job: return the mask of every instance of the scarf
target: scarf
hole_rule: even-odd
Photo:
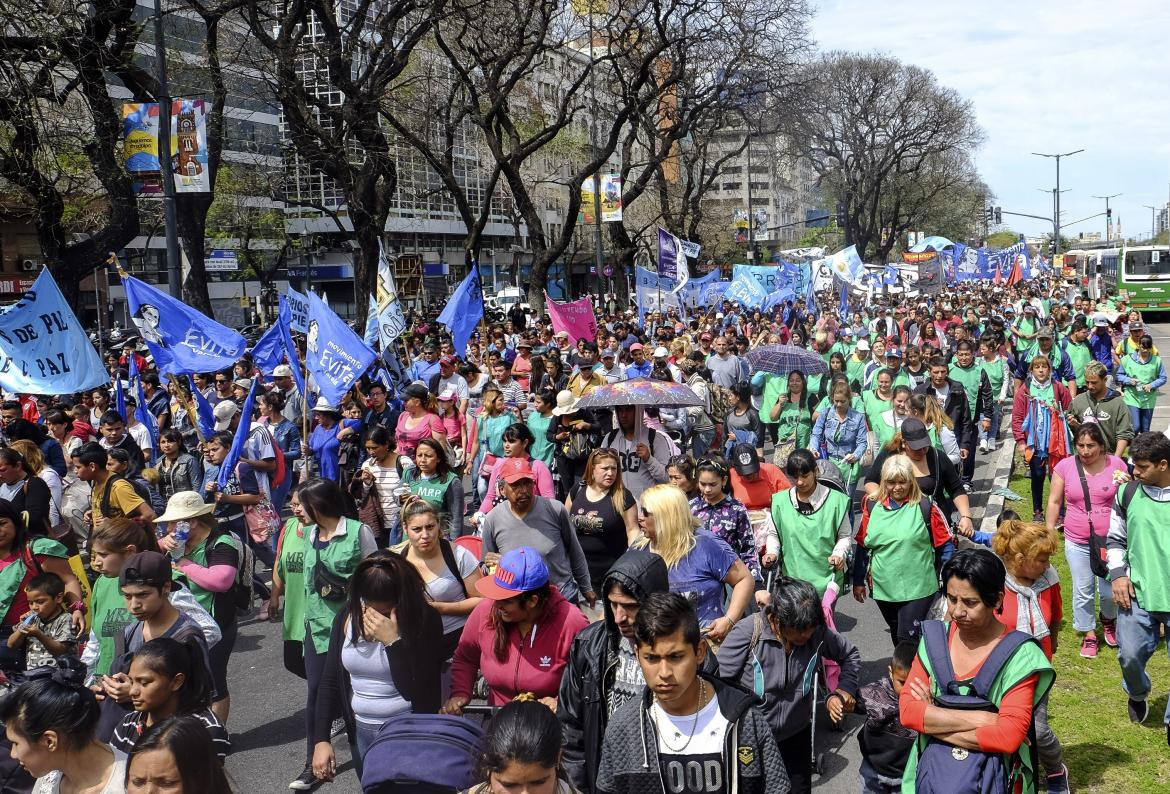
[[[1019,584],[1009,572],[1005,581],[1008,590],[1016,594],[1017,608],[1016,629],[1039,639],[1049,636],[1051,632],[1040,606],[1038,597],[1041,592],[1057,584],[1057,574],[1053,567],[1049,567],[1042,576],[1035,580],[1031,586]]]

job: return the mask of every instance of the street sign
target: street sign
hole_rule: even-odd
[[[230,272],[239,270],[239,265],[237,256],[234,250],[219,249],[211,250],[205,260],[205,270],[208,272]]]

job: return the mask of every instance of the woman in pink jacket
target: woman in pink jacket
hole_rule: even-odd
[[[495,706],[509,702],[522,692],[529,692],[553,709],[567,662],[572,641],[589,623],[577,607],[567,601],[549,581],[548,567],[535,548],[522,546],[503,554],[493,575],[479,579],[474,587],[485,599],[471,612],[455,651],[451,671],[451,696],[442,707],[442,713],[459,714],[470,700],[477,672],[482,674],[489,688],[489,704]]]

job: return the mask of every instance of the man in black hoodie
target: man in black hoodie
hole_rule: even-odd
[[[755,696],[700,671],[709,649],[701,637],[695,609],[685,597],[676,593],[654,593],[641,604],[633,628],[638,658],[646,683],[641,696],[627,701],[612,715],[606,729],[594,793],[599,794],[786,794],[792,789],[784,765],[764,715],[755,706]]]
[[[562,723],[564,735],[563,765],[574,787],[581,791],[594,791],[605,727],[610,716],[626,701],[641,695],[645,682],[636,657],[634,642],[634,623],[640,606],[651,593],[669,591],[668,569],[660,556],[644,549],[630,549],[619,558],[605,575],[601,595],[605,619],[591,624],[574,639],[558,696],[557,714]]]

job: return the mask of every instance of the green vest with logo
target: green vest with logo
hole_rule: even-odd
[[[1076,384],[1079,390],[1085,388],[1085,376],[1084,369],[1086,364],[1093,360],[1092,352],[1087,343],[1077,343],[1069,339],[1065,342],[1064,351],[1068,356],[1076,376]]]
[[[277,571],[284,586],[283,625],[283,640],[302,641],[304,637],[305,617],[305,595],[304,572],[305,556],[308,545],[308,530],[293,516],[286,521],[279,545],[279,555],[276,562]]]
[[[411,468],[407,470],[403,477],[404,483],[407,484],[412,494],[424,500],[440,511],[444,509],[446,494],[451,484],[454,480],[454,475],[449,473],[444,480],[437,477],[429,479],[419,476],[416,469]]]
[[[875,600],[904,602],[926,597],[938,591],[938,579],[935,569],[935,558],[930,527],[925,526],[919,504],[908,504],[892,510],[877,501],[871,501],[864,543],[870,555],[870,574]]]
[[[965,368],[955,364],[949,367],[949,376],[962,385],[966,394],[970,413],[972,417],[977,417],[976,411],[980,408],[987,410],[989,406],[978,406],[978,397],[983,371],[973,363],[970,367]]]
[[[116,638],[121,634],[124,628],[134,622],[133,616],[129,613],[120,589],[118,576],[103,576],[98,577],[93,586],[91,604],[91,629],[98,640],[99,652],[92,671],[95,676],[109,675],[114,659]]]
[[[1158,394],[1157,390],[1147,392],[1139,389],[1140,385],[1152,383],[1157,376],[1161,365],[1161,359],[1156,355],[1151,355],[1150,360],[1143,362],[1131,354],[1122,359],[1121,367],[1128,376],[1136,381],[1139,385],[1133,385],[1127,384],[1123,386],[1123,400],[1128,405],[1143,408],[1155,408]]]
[[[334,618],[346,606],[346,600],[326,600],[315,589],[315,570],[317,566],[324,566],[336,576],[347,581],[351,578],[362,557],[360,542],[360,531],[361,523],[353,519],[344,518],[345,535],[334,535],[323,549],[318,549],[312,541],[316,536],[315,529],[306,532],[307,536],[304,557],[304,571],[306,634],[305,643],[311,642],[316,652],[322,654],[327,653],[329,637]]]

